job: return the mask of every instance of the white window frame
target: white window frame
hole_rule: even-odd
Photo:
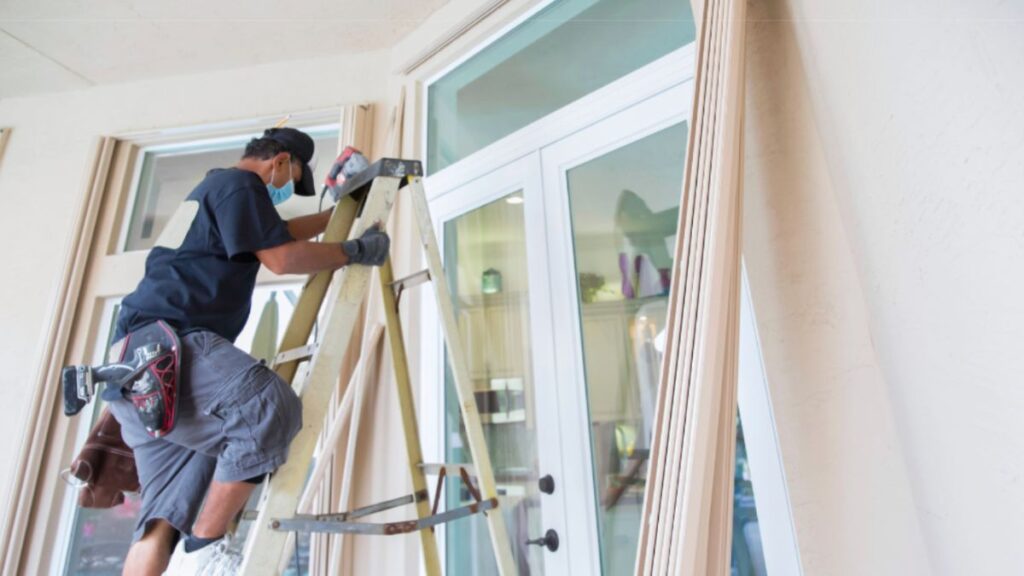
[[[695,44],[689,44],[599,89],[432,174],[427,166],[426,191],[430,205],[445,204],[444,195],[519,158],[535,153],[545,145],[568,136],[692,78],[695,70]],[[802,574],[798,544],[764,368],[744,267],[741,305],[747,314],[742,317],[740,371],[738,399],[742,416],[766,565],[770,574]],[[444,362],[440,334],[429,328],[425,328],[421,344],[421,381],[427,383],[419,392],[422,406],[420,428],[425,456],[428,460],[442,461],[444,453]],[[424,156],[428,149],[428,98],[431,85],[556,0],[544,0],[514,19],[483,41],[423,81],[420,102],[420,150]],[[420,313],[422,327],[436,327],[436,313],[431,306],[424,306]],[[435,229],[442,230],[443,220],[450,218],[451,208],[446,208],[446,217],[434,219]],[[446,551],[443,526],[437,535],[442,552]]]
[[[146,154],[184,151],[197,146],[237,146],[241,151],[249,139],[258,135],[267,127],[276,124],[282,118],[262,117],[235,122],[225,122],[174,129],[144,134],[127,138],[139,146],[135,156],[130,187],[125,203],[125,212],[121,222],[116,248],[118,254],[142,251],[125,249],[131,226],[131,212],[140,194],[141,178]],[[288,115],[288,126],[308,131],[323,131],[332,129],[341,134],[343,127],[336,109]],[[325,157],[321,151],[317,151],[317,157]],[[330,154],[330,160],[335,156]]]

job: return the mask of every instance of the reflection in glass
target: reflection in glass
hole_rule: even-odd
[[[676,239],[686,148],[687,124],[681,123],[646,137],[569,170],[567,174],[588,398],[603,573],[611,575],[631,573],[634,565],[664,341],[672,255]],[[743,508],[745,514],[753,511],[752,505]],[[757,524],[745,524],[756,532]]]
[[[125,251],[143,250],[151,248],[168,221],[180,204],[211,169],[231,167],[237,164],[249,136],[236,139],[206,143],[192,143],[143,151],[141,157],[142,164],[133,207],[129,217]],[[332,157],[337,148],[337,128],[307,131],[314,140],[318,156]],[[296,196],[278,207],[284,218],[314,211],[317,206],[317,199]],[[314,166],[314,180],[320,183],[332,164],[326,160]],[[293,204],[300,204],[304,208],[294,215]]]
[[[526,259],[522,203],[510,202],[514,195],[494,201],[444,224],[445,267],[466,352],[471,377],[505,517],[519,574],[543,574],[541,548],[523,544],[527,538],[541,533],[537,465],[537,447],[529,337]],[[498,574],[485,522],[479,514],[446,525],[447,571],[448,576]],[[445,420],[446,462],[471,462],[454,386],[446,359]],[[449,509],[472,503],[471,496],[458,480],[446,482],[446,504]]]
[[[683,122],[571,169],[567,174],[576,267],[578,274],[582,336],[590,418],[602,564],[604,574],[624,574],[632,571],[636,550],[656,396],[671,270],[686,144],[687,125]]]
[[[427,161],[429,172],[435,172],[694,40],[695,30],[689,2],[682,0],[557,0],[429,86]]]

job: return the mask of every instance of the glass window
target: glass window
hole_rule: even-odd
[[[125,251],[144,250],[152,247],[164,226],[184,199],[211,169],[234,166],[240,158],[245,145],[253,135],[211,141],[159,146],[141,150],[140,155],[141,167],[136,185],[133,205],[127,224],[126,240],[123,245]],[[338,146],[338,127],[335,125],[305,129],[314,140],[316,149],[313,168],[315,182],[322,182],[332,162],[315,162],[318,157],[333,158]],[[283,217],[313,212],[319,199],[295,196],[278,207]]]
[[[589,93],[693,41],[695,31],[689,0],[557,0],[429,86],[428,92],[427,163],[430,173],[436,172]]]
[[[767,576],[767,571],[763,551],[761,535],[755,504],[755,497],[747,455],[747,451],[741,419],[737,415],[736,447],[734,477],[733,533],[732,548],[732,576]]]
[[[140,495],[127,493],[124,504],[110,509],[88,509],[75,507],[64,572],[67,575],[116,576],[122,573],[124,559],[129,549],[141,503]],[[250,351],[256,357],[272,357],[275,352],[274,345],[267,342],[279,342],[293,311],[301,285],[297,283],[257,287],[253,296],[253,304],[248,321],[236,343],[239,348]],[[119,305],[113,304],[108,307],[106,338],[93,359],[98,363],[109,361],[105,353],[109,346]],[[297,565],[308,566],[308,538],[301,537]],[[102,402],[97,398],[90,424],[94,424],[102,409]],[[237,546],[242,547],[249,522],[241,524]]]
[[[648,136],[568,170],[567,178],[578,289],[586,383],[590,415],[602,566],[604,575],[632,573],[641,520],[644,491],[667,316],[669,290],[687,142],[687,123],[681,123]],[[738,430],[735,507],[734,572],[736,576],[762,576],[754,567],[763,566],[758,529],[742,431]]]
[[[522,193],[516,192],[447,222],[444,229],[445,265],[475,393],[505,519],[512,542],[513,556],[520,574],[543,574],[543,549],[525,544],[528,535],[541,533],[540,502],[534,391],[530,353],[524,211]],[[447,572],[449,576],[498,574],[485,520],[479,514],[446,525]],[[471,462],[457,396],[450,372],[446,368],[445,409],[446,462]],[[457,477],[446,480],[446,502],[449,509],[471,504],[473,499]]]

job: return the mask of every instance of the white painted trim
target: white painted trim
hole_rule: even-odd
[[[750,290],[745,264],[741,266],[739,365],[738,392],[739,411],[743,423],[747,453],[767,571],[771,575],[803,576],[802,565],[782,458],[775,420],[757,328],[756,316]]]
[[[510,0],[489,0],[458,21],[432,40],[428,42],[426,46],[403,58],[398,65],[393,67],[394,72],[403,75],[409,75],[482,22],[495,12],[507,4]],[[393,52],[403,52],[408,43],[404,42],[395,48]],[[450,4],[442,8],[442,11],[449,8]]]
[[[479,42],[472,48],[464,52],[457,58],[426,78],[423,83],[425,89],[456,68],[481,52],[499,40],[534,15],[558,0],[540,0],[537,4],[518,16],[512,19],[485,39]]]
[[[284,118],[288,118],[286,125],[299,128],[337,123],[342,106],[299,112],[288,112],[199,124],[171,127],[154,130],[127,132],[116,136],[120,140],[130,141],[141,146],[150,146],[220,136],[230,137],[242,133],[257,133],[270,126],[275,125]]]

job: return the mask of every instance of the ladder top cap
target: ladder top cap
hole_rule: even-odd
[[[339,194],[339,198],[351,195],[358,198],[367,192],[372,181],[378,177],[391,177],[403,179],[407,176],[423,176],[422,162],[415,160],[410,160],[391,158],[382,158],[358,174],[346,180],[343,185]]]

